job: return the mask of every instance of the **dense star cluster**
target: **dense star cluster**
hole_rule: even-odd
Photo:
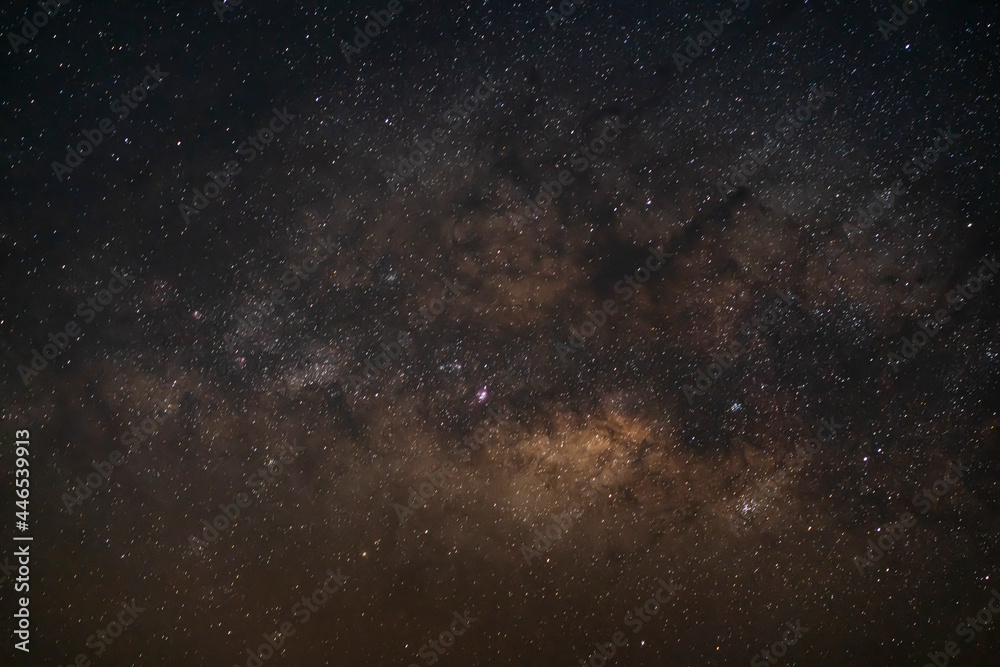
[[[0,10],[8,51],[0,68],[3,409],[0,467],[0,665],[278,666],[283,665],[583,665],[994,665],[1000,641],[1000,493],[998,252],[1000,84],[996,63],[1000,10],[989,2],[907,3],[738,0],[622,3],[371,0],[274,6],[230,0],[92,5],[50,0]],[[15,554],[31,552],[29,580]]]

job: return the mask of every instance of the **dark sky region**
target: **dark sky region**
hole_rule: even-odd
[[[0,666],[686,666],[995,665],[1000,641],[1000,452],[998,448],[998,54],[1000,11],[994,2],[719,0],[715,2],[255,2],[13,2],[0,11],[5,50],[0,61],[0,340],[4,364],[0,464]],[[14,631],[26,607],[28,644]]]

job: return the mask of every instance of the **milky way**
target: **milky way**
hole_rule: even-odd
[[[3,70],[3,300],[5,488],[15,489],[15,431],[30,430],[31,653],[16,649],[14,569],[0,581],[4,664],[115,665],[801,665],[934,664],[993,665],[999,640],[989,605],[998,582],[997,290],[997,9],[983,2],[893,5],[781,0],[625,4],[374,1],[339,6],[153,2],[115,9],[66,4],[22,44],[13,39]],[[13,563],[16,495],[3,492],[3,556]],[[1,21],[14,35],[37,6],[17,5]],[[102,140],[78,149],[93,127]]]

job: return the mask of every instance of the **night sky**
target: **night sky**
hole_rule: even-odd
[[[762,0],[583,2],[383,0],[284,3],[159,0],[98,3],[18,0],[0,10],[0,344],[4,361],[0,466],[0,666],[688,666],[997,665],[1000,611],[1000,233],[1000,7],[995,2]],[[16,647],[21,597],[30,611],[28,653]],[[18,555],[28,549],[30,574],[18,584]]]

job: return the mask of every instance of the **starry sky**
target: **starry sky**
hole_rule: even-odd
[[[242,666],[861,665],[996,665],[1000,521],[998,179],[1000,9],[992,2],[863,2],[791,0],[584,2],[385,0],[280,3],[160,0],[95,3],[49,1],[43,20],[38,3],[16,2],[0,10],[5,43],[0,70],[0,337],[4,362],[0,470],[0,665]],[[31,653],[15,649],[14,540],[31,534]],[[15,432],[30,431],[30,529],[15,526]]]

